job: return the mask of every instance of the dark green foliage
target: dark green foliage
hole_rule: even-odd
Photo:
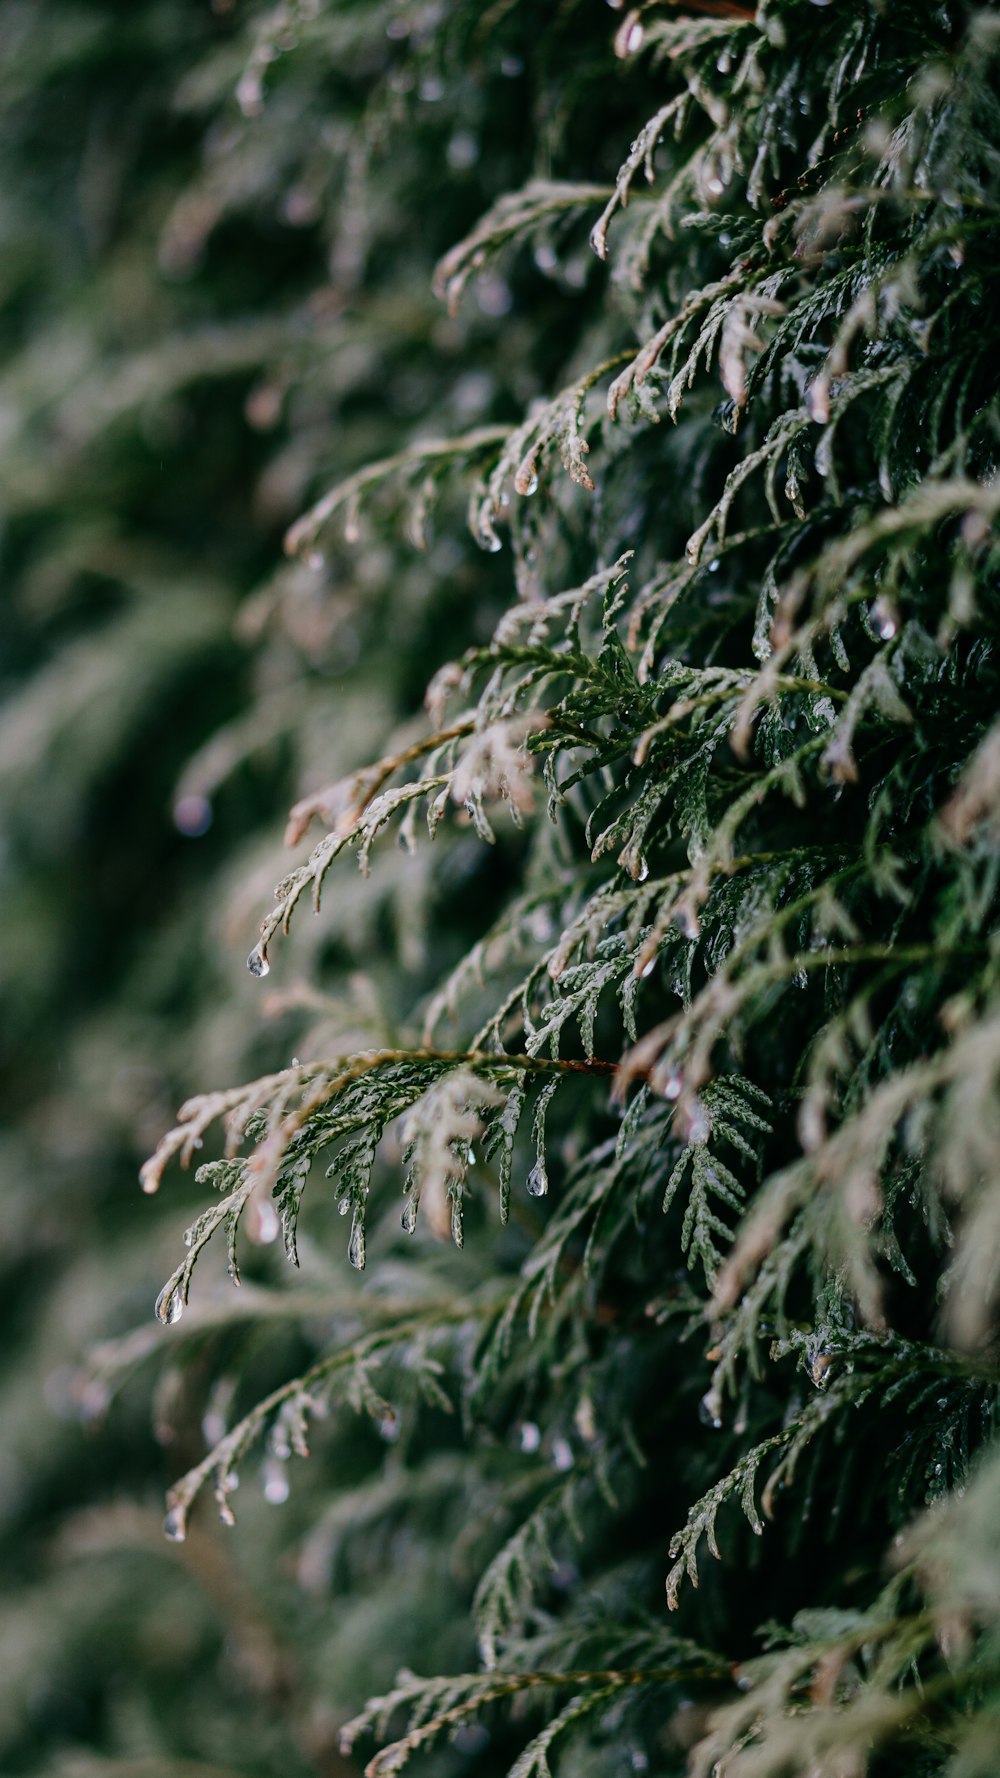
[[[213,1631],[134,1670],[117,1720],[102,1660],[87,1685],[92,1718],[56,1735],[11,1712],[8,1769],[42,1772],[68,1743],[95,1774],[153,1755],[163,1771],[330,1771],[364,1743],[377,1778],[429,1748],[440,1771],[656,1770],[702,1778],[985,1778],[996,1770],[1000,1675],[997,1311],[1000,1307],[997,567],[1000,275],[1000,12],[960,0],[652,4],[611,21],[604,9],[330,7],[295,2],[235,16],[141,6],[124,38],[84,12],[64,53],[43,9],[14,8],[9,143],[26,152],[52,89],[87,112],[110,214],[99,222],[49,174],[72,225],[15,214],[4,304],[17,416],[9,549],[15,693],[0,741],[9,762],[16,930],[36,986],[15,1027],[14,1168],[38,1167],[50,1223],[18,1208],[18,1246],[101,1344],[65,1389],[103,1423],[80,1486],[61,1479],[70,1431],[33,1460],[66,1530],[52,1590],[77,1586],[64,1551],[149,1546],[150,1421],[170,1460],[166,1552],[93,1617],[133,1637],[198,1586],[227,1623],[254,1591],[270,1656],[266,1738],[226,1692],[194,1685]],[[158,1325],[131,1325],[160,1239],[116,1177],[152,1130],[144,1189],[176,1199],[175,1161],[207,1154],[185,1194],[186,1245],[157,1300]],[[85,830],[65,926],[35,920],[76,843],[38,813],[45,771]],[[201,871],[159,825],[121,832],[175,777],[181,831],[217,816]],[[294,799],[285,839],[298,855],[267,903],[277,839],[254,828]],[[118,1440],[114,1488],[145,1503],[79,1519]],[[112,125],[92,99],[129,79],[132,108]],[[61,1676],[72,1655],[47,1631],[32,1664]],[[38,1140],[49,1099],[82,1137]],[[79,944],[105,895],[99,971]],[[96,1206],[92,1226],[71,1209],[67,1176]],[[137,1055],[156,1080],[115,1089]],[[220,1549],[203,1489],[233,1529]],[[13,1611],[38,1620],[25,1572]],[[126,338],[103,317],[118,287]],[[195,1091],[170,1127],[164,1097]]]

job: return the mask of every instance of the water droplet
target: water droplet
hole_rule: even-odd
[[[663,1087],[663,1097],[669,1101],[676,1101],[680,1096],[683,1089],[683,1076],[677,1068],[671,1068],[665,1080]]]
[[[323,553],[317,550],[310,553],[307,559],[307,566],[316,573],[322,571],[326,564],[326,559]]]
[[[418,1201],[415,1196],[411,1195],[404,1206],[401,1217],[401,1225],[404,1232],[410,1235],[414,1232],[417,1220]]]
[[[831,1368],[834,1361],[834,1355],[830,1349],[811,1342],[807,1349],[807,1361],[808,1373],[815,1388],[824,1388],[828,1381]]]
[[[556,1469],[561,1472],[565,1473],[574,1466],[574,1458],[571,1446],[565,1438],[557,1438],[553,1441],[552,1450],[553,1462]]]
[[[703,1424],[714,1430],[720,1430],[723,1424],[722,1415],[722,1400],[720,1391],[714,1387],[707,1391],[700,1401],[698,1407],[698,1417]]]
[[[206,1446],[210,1449],[220,1442],[226,1433],[227,1427],[225,1416],[216,1409],[211,1409],[204,1414],[201,1423],[201,1430]]]
[[[280,1232],[280,1221],[271,1196],[255,1199],[256,1222],[252,1227],[252,1237],[259,1245],[270,1245],[276,1241]]]
[[[351,1265],[358,1270],[363,1270],[366,1262],[365,1237],[364,1221],[355,1210],[348,1246],[348,1258]]]
[[[652,974],[656,966],[657,957],[654,953],[642,966],[639,972],[640,979],[646,979]]]
[[[227,1499],[223,1498],[220,1502],[219,1507],[219,1517],[222,1523],[230,1528],[235,1526],[236,1520],[234,1512]]]
[[[696,1100],[691,1108],[688,1120],[686,1133],[688,1142],[693,1146],[700,1146],[707,1142],[710,1132],[709,1120],[704,1110]]]
[[[500,538],[494,533],[485,538],[485,546],[490,553],[498,553],[502,548],[502,543]]]
[[[830,416],[829,399],[829,378],[820,374],[809,386],[806,392],[806,408],[814,423],[826,425]]]
[[[534,1197],[541,1197],[547,1194],[548,1188],[547,1174],[543,1163],[539,1160],[531,1169],[526,1182],[526,1187],[528,1194]]]
[[[236,96],[239,109],[244,117],[251,118],[259,115],[263,109],[263,87],[259,73],[253,70],[246,70],[240,80],[236,89]]]
[[[880,638],[884,640],[889,640],[897,633],[898,625],[897,615],[888,601],[878,598],[870,609],[870,619]]]
[[[211,825],[213,817],[212,805],[204,795],[188,795],[178,799],[173,810],[173,820],[178,831],[187,837],[201,837]]]
[[[106,1412],[111,1400],[111,1392],[107,1384],[97,1377],[87,1381],[79,1398],[78,1410],[80,1419],[86,1424],[99,1418]]]
[[[522,1423],[520,1430],[520,1450],[527,1454],[533,1454],[538,1451],[541,1441],[541,1433],[537,1424],[531,1421]]]
[[[184,1298],[180,1287],[167,1284],[159,1293],[154,1308],[155,1317],[165,1325],[172,1325],[179,1321],[184,1311]]]
[[[626,52],[632,54],[637,53],[642,46],[645,37],[644,26],[638,22],[631,26],[626,36],[625,43]]]
[[[254,977],[259,979],[268,975],[270,967],[263,944],[257,946],[252,950],[247,959],[247,968]]]
[[[168,1512],[163,1522],[163,1534],[169,1540],[175,1542],[183,1542],[186,1537],[186,1509],[181,1506],[174,1506]]]
[[[451,138],[447,147],[446,154],[449,166],[456,171],[466,170],[474,166],[479,157],[479,145],[475,137],[468,131],[458,130]]]
[[[538,490],[539,482],[537,474],[532,474],[520,490],[523,495],[529,497],[535,494]]]
[[[265,1466],[263,1491],[265,1500],[271,1505],[280,1505],[286,1502],[290,1494],[290,1482],[284,1465],[279,1460],[272,1460]]]

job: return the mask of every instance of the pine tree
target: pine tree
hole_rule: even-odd
[[[610,22],[594,8],[331,8],[291,2],[201,27],[200,61],[181,23],[143,6],[132,53],[149,74],[127,130],[95,123],[93,155],[117,172],[120,255],[99,238],[63,275],[83,342],[68,374],[61,316],[38,316],[42,252],[26,249],[7,293],[24,470],[14,485],[21,693],[6,747],[57,764],[68,743],[103,812],[90,844],[103,860],[118,798],[141,800],[162,768],[104,763],[135,743],[141,695],[186,714],[176,823],[195,835],[218,805],[217,881],[172,863],[187,903],[157,910],[159,978],[143,935],[104,941],[116,979],[101,1011],[81,958],[74,1091],[92,1085],[108,1128],[107,1055],[123,1056],[127,1020],[170,1033],[164,1076],[117,1115],[148,1130],[168,1085],[193,1092],[141,1173],[168,1206],[194,1162],[192,1214],[149,1323],[104,1341],[74,1388],[146,1501],[156,1465],[137,1430],[154,1370],[153,1423],[171,1463],[164,1580],[100,1594],[94,1624],[182,1622],[196,1586],[242,1634],[278,1724],[237,1723],[231,1685],[202,1695],[192,1676],[210,1629],[134,1681],[117,1723],[106,1698],[71,1735],[102,1759],[155,1751],[247,1771],[337,1769],[336,1736],[388,1778],[414,1754],[526,1778],[615,1766],[723,1778],[994,1773],[1000,1705],[996,1315],[998,1205],[996,474],[1000,12],[963,3],[655,2]],[[99,1298],[121,1251],[130,1280],[112,1318],[124,1327],[158,1236],[121,1190],[89,1266]],[[64,61],[26,8],[22,151]],[[109,674],[137,692],[121,729],[62,727],[68,685],[98,698]],[[149,1514],[121,1507],[73,1523],[77,1550],[147,1545]],[[122,82],[121,44],[91,24],[74,93]],[[98,292],[146,292],[113,378]],[[257,907],[265,915],[241,985],[210,954],[223,905],[228,960]],[[23,791],[25,902],[55,867]],[[292,864],[265,910],[276,836],[252,829],[286,799]],[[44,1732],[11,1733],[11,1770],[48,1770]],[[64,1212],[47,1238],[59,1296],[76,1236]],[[28,1056],[25,1096],[41,1107],[53,1040]],[[164,494],[137,443],[171,455]],[[229,1544],[210,1534],[202,1493],[214,1494]],[[100,1490],[51,1481],[58,1508]],[[193,580],[209,536],[218,586]],[[299,1591],[276,1578],[291,1538]],[[98,1209],[100,1149],[83,1158]],[[247,666],[225,639],[233,607]],[[94,484],[67,494],[81,457]]]

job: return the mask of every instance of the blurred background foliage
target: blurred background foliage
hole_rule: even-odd
[[[197,1451],[197,1399],[197,1363],[159,1376],[146,1363],[110,1410],[78,1366],[91,1343],[143,1323],[196,1191],[187,1180],[155,1209],[137,1193],[136,1169],[187,1093],[321,1050],[325,1030],[389,1033],[502,890],[504,863],[461,836],[430,854],[384,856],[370,885],[345,875],[316,930],[295,936],[295,966],[265,1003],[242,962],[275,877],[283,817],[294,798],[376,755],[391,729],[418,709],[445,634],[460,641],[486,636],[505,593],[499,570],[466,534],[460,501],[422,553],[390,531],[302,564],[282,563],[281,535],[312,493],[433,424],[446,432],[509,421],[559,374],[587,323],[594,270],[584,239],[569,267],[519,261],[520,302],[497,274],[452,318],[430,292],[434,263],[504,188],[572,151],[606,179],[617,163],[615,80],[595,137],[567,145],[559,71],[567,44],[591,33],[606,87],[606,23],[585,8],[458,10],[444,33],[437,5],[244,6],[189,0],[114,5],[12,0],[0,20],[0,446],[2,599],[3,1164],[0,1767],[5,1773],[134,1771],[284,1773],[338,1770],[331,1725],[420,1652],[428,1622],[444,1665],[469,1659],[470,1557],[425,1550],[421,1530],[464,1529],[446,1457],[411,1496],[392,1540],[316,1513],[334,1484],[361,1482],[379,1455],[364,1420],[307,1472],[305,1491],[279,1515],[263,1499],[247,1502],[239,1545],[211,1526],[179,1551],[161,1539],[163,1488]],[[237,1354],[251,1391],[302,1358],[303,1332],[276,1319],[273,1334],[227,1329],[210,1370]],[[324,1329],[327,1294],[353,1285],[317,1245],[302,1256]],[[428,939],[422,911],[432,896],[442,911]]]

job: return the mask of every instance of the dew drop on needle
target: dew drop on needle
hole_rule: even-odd
[[[541,1197],[547,1194],[548,1188],[547,1174],[543,1165],[539,1160],[532,1168],[525,1183],[528,1194],[534,1197]]]
[[[154,1310],[156,1318],[165,1325],[172,1325],[180,1320],[184,1309],[184,1299],[180,1287],[166,1285],[157,1297]]]
[[[170,1542],[183,1542],[186,1537],[186,1513],[184,1507],[176,1506],[169,1510],[163,1522],[163,1534]]]

